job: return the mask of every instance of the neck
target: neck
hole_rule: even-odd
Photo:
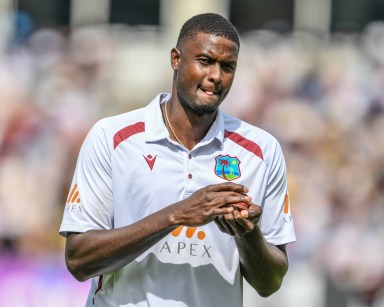
[[[171,139],[172,139],[180,144],[190,150],[204,138],[216,117],[216,114],[208,114],[200,115],[190,110],[186,110],[179,102],[172,101],[172,99],[164,104],[163,109],[163,113],[164,121],[168,129]]]

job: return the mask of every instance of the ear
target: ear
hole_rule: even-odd
[[[171,66],[173,70],[177,70],[179,65],[180,59],[180,50],[179,50],[176,48],[172,48],[171,53]]]

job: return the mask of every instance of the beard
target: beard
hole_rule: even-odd
[[[213,114],[218,111],[217,110],[222,101],[219,100],[213,104],[203,103],[198,101],[194,98],[190,97],[187,98],[179,93],[178,91],[177,97],[178,95],[178,99],[183,107],[191,110],[197,114],[201,116],[204,115],[208,115]]]
[[[217,111],[218,108],[220,103],[217,103],[213,105],[208,105],[204,104],[194,103],[191,107],[196,113],[200,115],[213,114]]]

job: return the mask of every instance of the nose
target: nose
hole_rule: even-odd
[[[216,63],[210,66],[209,75],[209,80],[216,84],[221,83],[223,78],[222,74],[222,70],[220,64],[221,63]]]

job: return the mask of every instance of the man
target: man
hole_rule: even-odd
[[[268,296],[278,290],[288,267],[285,244],[295,240],[287,193],[285,162],[278,142],[268,133],[221,112],[218,108],[230,90],[234,78],[240,45],[238,33],[231,23],[218,14],[201,14],[191,18],[182,26],[176,48],[171,49],[171,64],[174,71],[172,94],[161,93],[145,108],[99,121],[91,130],[85,140],[80,152],[60,231],[66,238],[66,261],[69,271],[80,281],[94,278],[86,306],[211,306],[242,306],[242,281],[243,275],[261,296]]]

